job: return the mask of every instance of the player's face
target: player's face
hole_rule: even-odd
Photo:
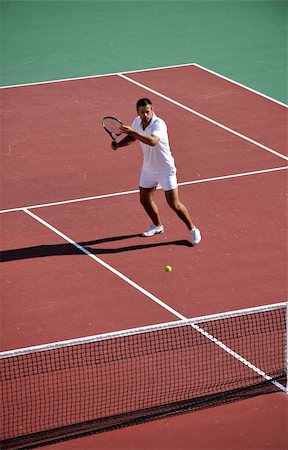
[[[151,105],[146,105],[144,106],[140,106],[138,110],[138,113],[141,119],[144,126],[147,126],[151,120],[153,115],[153,106]]]

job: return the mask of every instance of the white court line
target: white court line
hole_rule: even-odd
[[[112,72],[110,73],[86,76],[83,76],[68,78],[52,80],[43,81],[28,83],[18,84],[14,85],[0,86],[0,89],[8,89],[21,87],[25,87],[41,85],[57,83],[61,83],[65,82],[83,80],[97,78],[113,76],[119,75],[119,72]],[[175,65],[150,68],[140,69],[122,72],[120,73],[128,73],[126,74],[134,73],[138,73],[156,70],[161,70],[177,68],[189,66],[193,66],[195,63],[189,63],[185,64]]]
[[[198,325],[196,324],[191,324],[192,327],[200,333],[218,346],[225,351],[231,356],[233,357],[261,376],[266,380],[270,382],[276,386],[279,389],[286,393],[286,387],[276,381],[274,381],[272,377],[268,375],[256,366],[249,361],[244,358],[238,353],[233,350],[229,347],[224,344],[224,343],[213,336]]]
[[[35,219],[54,232],[88,256],[103,266],[158,304],[183,321],[187,318],[167,305],[159,299],[128,278],[120,272],[91,253],[35,214],[30,211],[28,208],[17,208],[2,211],[0,213],[21,210]],[[247,361],[224,344],[213,337],[197,325],[192,325],[195,329],[230,354],[266,379],[272,379],[248,361]],[[276,155],[288,160],[285,156],[271,149],[216,122],[194,111],[189,109],[170,99],[148,88],[149,91],[155,93],[185,109],[189,110],[195,114],[233,133],[242,138],[275,154]],[[9,86],[0,87],[0,89],[4,89],[55,83],[80,80],[108,76],[118,75],[124,78],[123,74],[114,74],[98,75],[66,79]],[[119,195],[129,194],[138,192],[138,190],[124,192],[67,201],[31,206],[30,209],[40,207],[57,205],[108,197]],[[258,173],[262,173],[285,169],[286,167],[271,169],[220,177],[216,177],[204,180],[197,180],[189,182],[179,183],[179,185],[184,185],[204,182],[237,177],[238,176],[245,176]],[[220,75],[214,72],[215,75],[240,86],[276,103],[286,106],[280,102]],[[131,71],[124,73],[132,73],[188,66],[194,64],[183,64],[176,66],[170,66]],[[273,381],[271,382],[281,389],[284,388],[278,383]],[[195,64],[194,65],[204,70],[209,70]],[[131,82],[135,82],[127,77],[125,78]],[[141,87],[147,88],[142,85]]]
[[[184,316],[139,285],[105,262],[74,241],[66,235],[32,212],[24,208],[23,211],[69,243],[101,265],[107,269],[137,290],[180,319],[184,321],[188,318]],[[196,330],[218,346],[223,350],[258,374],[268,381],[269,381],[286,393],[286,388],[276,381],[275,381],[268,375],[249,361],[244,358],[218,339],[211,335],[200,326],[192,323],[191,326]]]
[[[90,252],[86,249],[74,241],[66,235],[32,212],[25,208],[21,210],[36,220],[66,241],[104,267],[120,278],[124,281],[143,294],[161,306],[174,315],[182,320],[187,318],[163,302],[155,296],[127,277],[116,269],[111,266],[95,255]]]
[[[161,70],[193,66],[197,67],[227,81],[239,86],[258,95],[287,108],[288,108],[288,105],[277,100],[245,85],[244,85],[203,66],[197,63],[187,63],[183,64],[164,66],[126,71],[120,73],[127,74],[139,73],[143,72]],[[74,81],[105,77],[114,76],[119,74],[119,72],[112,72],[110,73],[94,75],[74,77],[61,79],[41,81],[37,82],[27,83],[12,85],[0,86],[0,89],[8,89],[20,87],[25,87],[41,85]]]
[[[250,138],[212,119],[207,116],[200,113],[193,109],[188,107],[169,97],[157,91],[122,74],[118,74],[118,76],[154,94],[187,111],[194,114],[203,119],[241,138],[269,152],[279,157],[288,161],[288,157]]]
[[[93,196],[60,201],[28,206],[24,206],[2,210],[0,210],[0,214],[21,211],[25,209],[29,210],[62,205],[94,200],[132,194],[139,193],[139,189],[133,190]],[[275,168],[268,169],[264,169],[257,171],[246,172],[228,175],[208,178],[204,179],[195,180],[184,182],[179,182],[177,186],[182,186],[223,180],[254,175],[274,172],[288,169],[288,166],[283,166]]]

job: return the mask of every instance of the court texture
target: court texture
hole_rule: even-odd
[[[287,48],[285,35],[287,27],[287,2],[280,1],[57,1],[1,1],[2,54],[1,91],[1,352],[215,314],[287,302],[287,112]],[[287,393],[279,391],[271,393],[62,442],[47,444],[46,449],[157,450],[284,450],[288,448],[287,421]],[[193,220],[201,230],[202,242],[193,248],[187,229],[168,206],[162,190],[158,189],[155,195],[166,233],[148,238],[138,236],[151,224],[139,202],[138,184],[142,155],[139,142],[114,152],[101,124],[102,116],[111,115],[130,125],[136,115],[135,104],[140,97],[151,98],[156,114],[166,120],[173,155],[176,161],[180,198],[190,211]],[[174,268],[169,274],[163,269],[167,264]]]

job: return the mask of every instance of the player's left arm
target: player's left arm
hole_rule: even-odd
[[[138,140],[145,144],[150,146],[154,146],[158,143],[160,139],[159,136],[142,134],[133,130],[133,128],[129,126],[124,125],[120,127],[121,131],[129,136],[130,136],[136,140]]]

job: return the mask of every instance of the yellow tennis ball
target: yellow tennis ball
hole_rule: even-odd
[[[165,267],[165,271],[167,272],[171,272],[173,270],[172,266],[168,265],[166,266]]]

